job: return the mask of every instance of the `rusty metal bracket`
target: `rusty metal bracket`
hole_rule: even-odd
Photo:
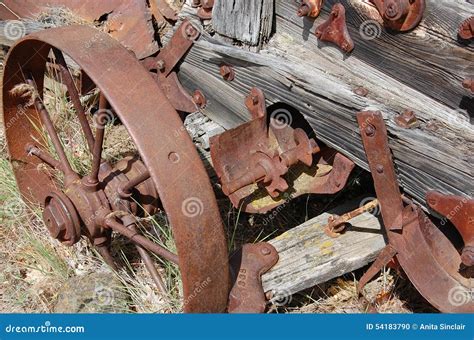
[[[375,188],[381,208],[381,211],[385,225],[390,230],[402,230],[402,214],[403,204],[401,194],[398,186],[398,182],[394,167],[390,149],[388,145],[386,127],[380,112],[374,112],[368,111],[358,113],[357,117],[359,125],[361,128],[361,133],[371,173],[374,179],[374,184]]]
[[[470,77],[465,79],[462,84],[465,89],[470,90],[473,94],[474,92],[474,77]]]
[[[268,271],[278,262],[279,258],[277,251],[270,243],[258,243],[256,244],[246,244],[237,252],[231,256],[230,261],[231,274],[234,283],[230,293],[228,311],[230,313],[262,313],[265,311],[266,299],[263,289],[261,279],[261,275]]]
[[[309,138],[304,130],[292,127],[274,117],[267,118],[264,93],[255,87],[246,99],[246,104],[253,118],[248,122],[211,138],[211,156],[215,170],[222,184],[222,190],[231,200],[235,207],[241,207],[244,211],[252,213],[264,213],[284,203],[288,198],[292,198],[308,193],[335,193],[343,188],[355,164],[342,155],[328,148],[320,150],[315,140]],[[281,112],[286,114],[290,112]]]
[[[192,95],[188,93],[180,83],[176,73],[176,67],[180,61],[192,47],[195,40],[199,38],[200,32],[190,20],[184,20],[165,47],[162,48],[157,56],[147,58],[142,61],[142,65],[149,71],[160,86],[169,100],[176,110],[183,112],[190,113],[197,111],[198,108],[193,100]]]
[[[407,199],[403,200],[401,196],[388,143],[388,137],[386,128],[381,112],[360,112],[357,116],[363,142],[374,183],[390,247],[385,250],[361,280],[359,291],[365,285],[392,256],[396,252],[396,257],[407,276],[420,293],[436,308],[443,312],[460,313],[474,312],[474,302],[471,297],[473,286],[472,274],[467,274],[461,271],[463,265],[458,251],[449,238],[435,226],[420,208]],[[458,295],[462,297],[461,304],[452,295]]]
[[[346,22],[345,9],[343,5],[337,2],[332,8],[330,15],[327,21],[317,27],[315,33],[318,38],[322,41],[326,41],[334,43],[347,53],[351,52],[354,48],[354,43],[351,37],[347,28]]]
[[[469,199],[464,197],[452,195],[444,195],[435,191],[431,191],[426,194],[426,201],[431,208],[452,222],[463,238],[464,244],[461,257],[463,263],[467,266],[474,266],[474,199]]]
[[[416,27],[420,22],[423,16],[426,5],[425,4],[425,0],[370,0],[375,5],[383,20],[385,27],[396,31],[407,31]]]
[[[461,39],[468,40],[474,38],[474,16],[471,16],[462,22],[459,28],[458,33],[458,34]]]
[[[303,0],[297,12],[297,16],[301,17],[305,16],[314,18],[318,16],[319,16],[321,10],[323,5],[323,0]]]

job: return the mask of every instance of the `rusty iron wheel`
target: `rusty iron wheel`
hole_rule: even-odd
[[[151,251],[168,260],[178,264],[183,282],[184,312],[226,312],[230,284],[227,247],[223,225],[209,179],[192,141],[187,133],[179,116],[153,78],[133,55],[108,35],[86,26],[69,26],[34,33],[22,39],[11,48],[5,64],[3,83],[3,111],[8,149],[17,184],[25,202],[41,205],[44,210],[44,219],[50,234],[67,245],[76,243],[81,235],[89,238],[109,264],[114,265],[108,249],[112,230],[121,233],[135,243],[148,269],[153,266],[147,251]],[[52,55],[61,70],[61,81],[67,88],[67,92],[76,112],[91,155],[92,165],[89,173],[81,176],[72,169],[56,128],[43,102],[44,80],[48,62]],[[109,107],[120,120],[137,148],[140,157],[126,158],[113,165],[101,158],[107,117],[102,116]],[[135,227],[136,215],[140,213],[154,213],[158,199],[171,226],[178,254],[173,254],[138,233]],[[66,62],[68,56],[90,77],[100,91],[99,109],[92,127],[80,101]],[[41,130],[46,133],[55,152],[51,152],[39,142],[45,139]],[[29,88],[29,95],[14,93],[19,86]],[[55,180],[51,169],[62,175],[62,181]]]

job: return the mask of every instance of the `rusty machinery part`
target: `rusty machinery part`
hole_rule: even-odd
[[[83,19],[91,23],[100,21],[104,18],[106,18],[102,26],[108,33],[128,49],[134,52],[137,58],[141,59],[149,56],[159,51],[159,46],[155,38],[155,33],[149,9],[147,5],[147,1],[134,1],[112,0],[103,1],[91,0],[74,1],[68,0],[3,0],[0,9],[0,18],[4,20],[12,19],[17,20],[20,18],[30,19],[37,16],[41,13],[47,13],[53,7],[65,8],[71,11],[74,15]],[[157,1],[165,2],[165,0],[152,0]]]
[[[425,4],[425,0],[370,0],[376,7],[382,18],[386,28],[397,31],[408,31],[414,28],[419,24],[423,17],[426,5]]]
[[[301,17],[305,16],[315,18],[319,15],[323,5],[323,0],[303,0],[297,12],[297,16]]]
[[[474,93],[474,77],[469,77],[471,78],[467,78],[462,82],[462,86],[466,89]]]
[[[343,51],[347,53],[351,52],[354,48],[354,43],[351,37],[347,28],[346,22],[345,9],[343,5],[337,2],[332,8],[329,17],[326,22],[323,23],[317,27],[315,33],[319,40],[333,43],[340,47]]]
[[[415,128],[419,126],[419,123],[415,114],[412,110],[404,110],[399,116],[395,117],[395,123],[399,126],[403,128],[410,129]]]
[[[149,3],[150,6],[150,10],[157,20],[158,19],[164,18],[171,21],[175,22],[178,20],[178,16],[176,11],[170,7],[166,0],[150,0]]]
[[[207,104],[207,100],[205,96],[202,91],[198,90],[195,90],[192,98],[193,102],[201,109],[205,108]]]
[[[463,263],[467,266],[474,266],[474,199],[451,195],[444,195],[435,191],[431,191],[426,194],[426,200],[430,208],[452,222],[462,237],[464,242],[464,246],[461,257]]]
[[[214,4],[214,0],[201,0],[200,3],[201,8],[198,9],[197,13],[198,17],[202,20],[208,20],[212,19],[212,12]]]
[[[230,260],[231,266],[230,266],[234,284],[230,293],[228,311],[230,313],[264,313],[266,305],[266,297],[262,287],[261,276],[275,265],[279,261],[279,256],[275,248],[269,243],[264,242],[255,244],[244,244],[242,248],[237,252],[231,255]]]
[[[351,160],[329,148],[320,149],[315,140],[308,137],[305,131],[299,128],[294,128],[279,119],[277,114],[267,117],[264,93],[255,87],[245,100],[246,105],[251,114],[253,119],[246,123],[211,138],[211,152],[214,168],[221,182],[223,192],[228,195],[234,206],[241,208],[248,213],[264,213],[286,202],[287,199],[310,193],[330,194],[338,192],[344,187],[351,172],[355,165]],[[285,110],[282,114],[291,114]]]
[[[340,235],[345,229],[347,222],[352,219],[366,212],[374,211],[379,205],[377,198],[361,207],[358,208],[350,212],[346,213],[341,216],[335,215],[331,215],[328,219],[328,223],[324,229],[325,233],[332,238],[336,238],[340,236]]]
[[[434,225],[425,213],[417,206],[406,198],[402,199],[388,142],[387,130],[381,112],[359,112],[357,117],[365,150],[380,206],[385,229],[388,237],[389,244],[361,279],[358,290],[362,290],[365,283],[369,281],[392,258],[394,254],[409,279],[417,289],[434,307],[443,312],[456,313],[474,312],[474,301],[469,297],[459,303],[453,295],[471,294],[473,285],[472,273],[464,271],[461,256],[451,240],[454,234],[449,237]]]
[[[74,243],[77,239],[79,218],[81,230],[110,262],[111,256],[107,249],[112,230],[123,234],[139,246],[179,265],[183,281],[184,308],[185,312],[223,312],[227,309],[230,281],[225,234],[214,194],[207,174],[189,135],[174,133],[184,129],[181,119],[160,88],[138,60],[131,55],[121,44],[106,34],[86,26],[69,26],[36,32],[18,41],[10,50],[4,67],[3,100],[4,122],[11,122],[5,133],[11,161],[18,186],[25,201],[40,204],[46,209],[44,216],[50,233],[66,243]],[[137,148],[140,158],[133,162],[129,158],[110,166],[101,158],[106,119],[97,114],[92,149],[92,169],[88,175],[81,177],[72,169],[61,143],[58,133],[42,100],[47,57],[53,49],[57,55],[63,54],[68,56],[87,73],[101,92],[100,109],[110,107],[120,119]],[[139,234],[134,227],[134,211],[139,208],[125,201],[131,197],[120,195],[119,186],[125,194],[129,192],[151,212],[161,205],[171,225],[179,257]],[[25,83],[34,88],[34,106],[28,98],[13,93],[12,89]],[[43,140],[45,134],[49,136],[58,158],[36,143]],[[81,109],[76,109],[79,120],[89,121]],[[194,288],[204,281],[209,281],[197,294]],[[63,181],[56,180],[53,173],[62,173]],[[126,182],[137,184],[131,191]],[[75,87],[68,87],[69,94],[76,91]],[[25,114],[17,114],[20,106]],[[91,42],[89,46],[78,41]],[[139,184],[138,175],[144,181]],[[144,98],[143,93],[151,94]],[[124,83],[132,86],[122,87]],[[155,201],[159,198],[159,206]]]
[[[192,96],[184,89],[179,80],[176,73],[176,67],[180,61],[191,48],[200,35],[199,31],[192,22],[188,20],[184,20],[175,32],[167,44],[160,51],[157,56],[147,58],[142,61],[143,66],[150,71],[152,75],[176,110],[187,113],[191,113],[198,110]]]
[[[219,71],[224,80],[229,81],[233,81],[235,78],[235,72],[232,66],[223,64],[225,65],[221,65]]]
[[[462,22],[459,28],[458,33],[458,34],[460,38],[465,40],[469,40],[474,38],[474,16],[471,16]]]

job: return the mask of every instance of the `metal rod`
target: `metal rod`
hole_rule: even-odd
[[[73,171],[65,153],[58,135],[52,122],[48,111],[47,111],[38,95],[35,96],[34,103],[35,107],[39,114],[40,118],[48,133],[50,137],[54,147],[59,157],[61,165],[61,169],[64,173],[66,178],[69,177],[77,177],[77,174]],[[37,89],[36,85],[32,79],[26,79],[27,83],[31,86]]]
[[[66,85],[68,92],[77,114],[81,126],[86,138],[90,151],[93,152],[94,144],[94,137],[90,126],[85,114],[84,109],[81,103],[79,94],[75,84],[72,76],[67,66],[63,53],[59,49],[53,48],[53,52],[54,54],[60,70],[62,78],[62,82]]]
[[[119,194],[122,198],[126,198],[131,196],[133,188],[150,178],[150,172],[146,171],[137,176],[137,177],[133,178],[123,185],[119,187],[118,192],[119,190]]]
[[[146,268],[150,274],[158,289],[162,294],[166,294],[167,290],[163,280],[161,276],[157,270],[154,262],[148,252],[144,248],[139,245],[136,245],[136,248],[144,263]],[[126,227],[133,231],[131,232],[137,233],[135,222],[135,218],[130,215],[125,215],[127,216],[122,217],[122,221]]]
[[[122,224],[112,219],[106,219],[106,225],[115,231],[130,239],[133,242],[154,253],[159,256],[164,258],[176,264],[180,263],[177,255],[169,251],[157,244],[153,242],[141,235],[136,232],[132,231]]]
[[[42,161],[52,167],[56,169],[61,170],[61,163],[53,157],[48,153],[38,148],[32,144],[28,144],[26,148],[26,150],[29,155],[33,155],[37,157]]]
[[[97,183],[102,157],[103,143],[105,130],[105,126],[103,116],[106,115],[105,111],[107,107],[107,100],[103,94],[104,93],[100,93],[99,104],[99,109],[98,114],[96,118],[96,131],[95,140],[92,153],[93,153],[92,168],[91,173],[88,180],[92,183]]]

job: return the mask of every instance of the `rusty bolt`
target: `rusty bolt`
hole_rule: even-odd
[[[365,88],[361,86],[359,87],[358,87],[354,89],[354,93],[360,96],[365,97],[368,95],[369,91]]]
[[[234,80],[235,76],[235,72],[231,66],[227,65],[222,65],[220,68],[220,73],[224,80],[229,81],[230,81]]]
[[[265,247],[261,249],[261,253],[264,255],[268,255],[271,254],[271,250],[269,248]]]
[[[465,246],[462,252],[461,259],[464,264],[469,267],[474,266],[474,247],[472,246]]]
[[[195,90],[194,94],[193,95],[193,100],[196,105],[200,108],[204,108],[206,106],[207,102],[207,101],[203,93],[199,90]]]
[[[373,137],[375,134],[376,129],[375,128],[372,124],[369,124],[365,129],[365,134],[369,137]]]
[[[384,172],[384,168],[383,165],[379,164],[376,166],[376,171],[381,174]]]
[[[165,61],[160,59],[160,60],[157,61],[156,64],[157,69],[162,72],[165,70],[166,64],[165,66]]]
[[[413,111],[409,110],[405,110],[404,112],[395,118],[395,121],[397,125],[403,128],[407,128],[408,129],[413,128],[418,126],[418,121]]]
[[[384,1],[384,15],[386,19],[393,21],[397,21],[399,20],[408,13],[409,9],[409,0],[388,0]]]
[[[297,15],[300,17],[306,16],[311,12],[311,8],[306,4],[303,3],[299,9],[298,8]]]
[[[462,84],[464,88],[468,89],[469,90],[474,93],[474,78],[468,78],[464,80]]]

